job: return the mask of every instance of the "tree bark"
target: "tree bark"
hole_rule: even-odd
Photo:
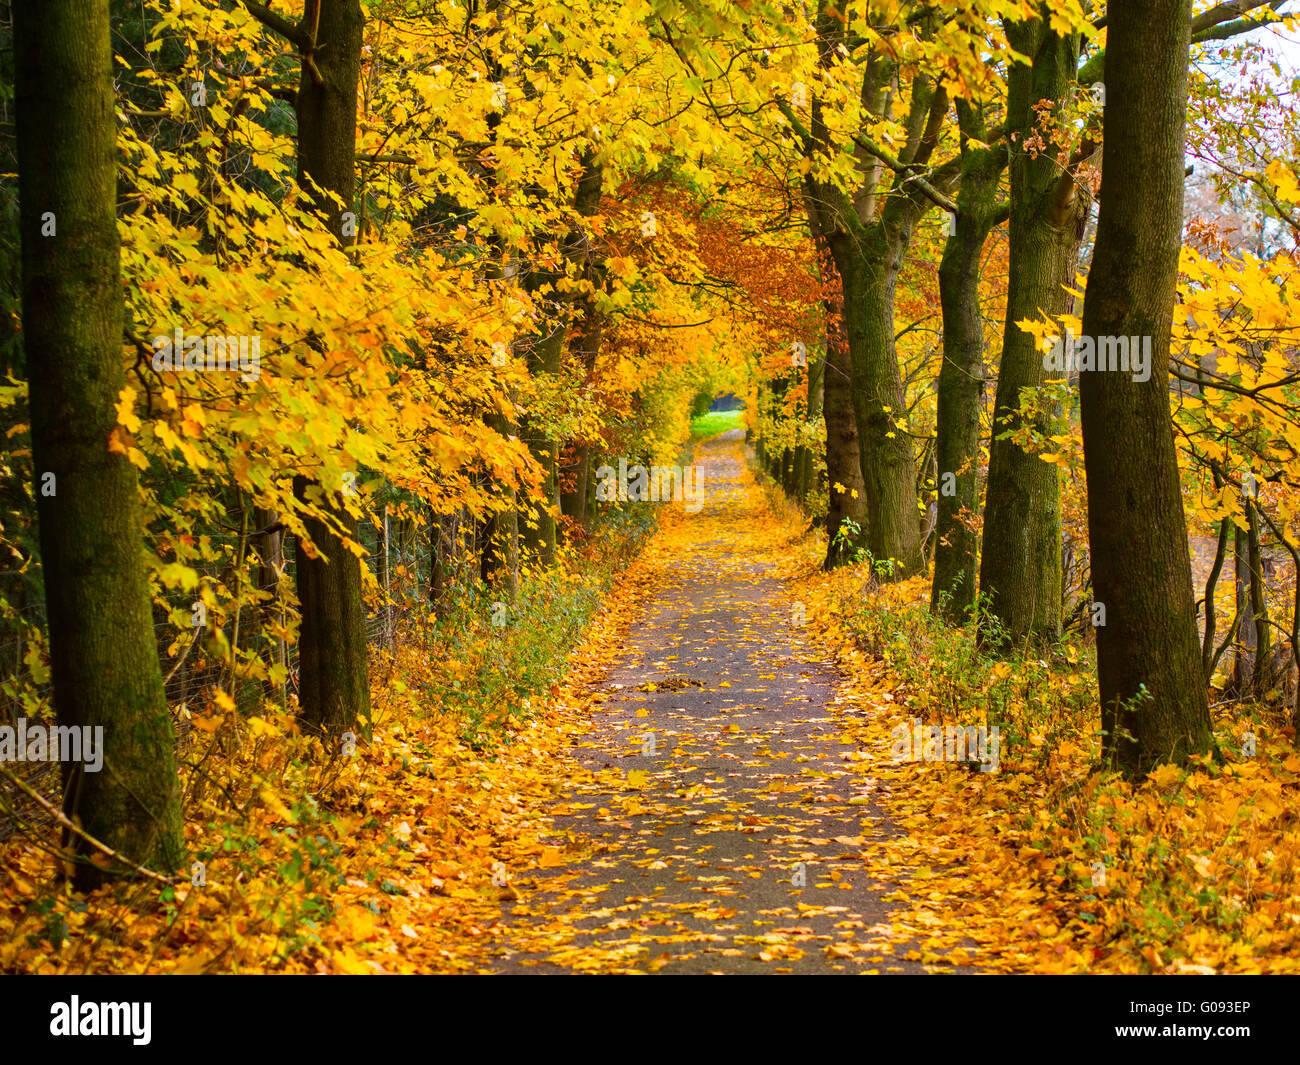
[[[821,419],[824,399],[824,380],[826,364],[826,356],[824,350],[821,356],[809,362],[803,432],[809,433],[814,422]],[[815,468],[814,450],[805,443],[796,448],[795,498],[800,507],[806,510]],[[807,434],[801,438],[807,440]]]
[[[342,526],[342,537],[324,521],[307,520],[307,533],[319,553],[312,558],[299,540],[296,552],[297,587],[301,608],[300,655],[300,700],[302,721],[313,729],[338,732],[359,724],[368,734],[370,713],[367,652],[360,560],[345,546],[344,538],[357,540],[358,520],[306,477],[297,477],[294,486],[299,499],[317,499]],[[355,182],[355,141],[357,96],[364,17],[358,0],[320,0],[316,48],[304,61],[298,95],[298,175],[303,184],[313,183],[321,192],[313,193],[316,209],[336,237],[343,241],[344,213],[352,210]],[[319,85],[313,72],[313,63],[321,78]],[[325,193],[333,193],[342,203],[338,204]]]
[[[1254,666],[1249,686],[1243,689],[1243,695],[1263,700],[1274,686],[1272,631],[1267,607],[1266,588],[1257,506],[1253,499],[1247,498],[1244,503],[1247,522],[1246,541],[1248,548],[1247,599],[1253,639]]]
[[[1107,103],[1104,122],[1106,162],[1101,189],[1101,215],[1083,315],[1085,336],[1151,336],[1153,372],[1145,383],[1133,381],[1130,374],[1093,370],[1079,374],[1094,594],[1106,609],[1106,624],[1097,629],[1104,760],[1136,779],[1163,762],[1180,762],[1215,751],[1198,646],[1189,554],[1168,390],[1167,367],[1183,218],[1184,160],[1191,0],[1112,0],[1108,8]]]
[[[498,485],[498,489],[510,502],[485,520],[483,531],[483,544],[480,562],[480,575],[483,581],[512,601],[517,597],[519,589],[519,542],[518,515],[516,507],[517,494],[515,488]]]
[[[430,573],[428,596],[437,618],[441,620],[447,616],[450,607],[452,590],[458,578],[461,566],[461,511],[447,515],[430,513],[429,537],[430,561]]]
[[[963,519],[976,515],[979,505],[980,417],[984,392],[984,325],[979,288],[981,259],[987,238],[999,219],[997,191],[1006,156],[1005,150],[970,148],[966,137],[985,138],[984,122],[978,111],[961,100],[956,104],[963,136],[961,180],[956,202],[955,230],[947,241],[938,273],[943,322],[943,360],[938,378],[935,452],[938,477],[938,492],[931,611],[953,623],[964,623],[975,605],[979,539]]]
[[[557,532],[556,514],[559,506],[558,469],[558,446],[543,426],[530,416],[521,419],[520,434],[543,472],[540,499],[527,499],[519,517],[520,528],[519,533],[522,549],[544,566],[552,565],[555,559]],[[528,359],[529,371],[535,378],[542,375],[553,377],[560,371],[568,325],[567,313],[558,321],[553,321],[548,332],[534,338],[534,347]]]
[[[852,369],[852,401],[856,422],[866,507],[866,549],[884,579],[899,580],[920,573],[925,563],[920,525],[913,445],[901,422],[907,411],[895,346],[894,297],[899,272],[916,227],[932,203],[908,176],[897,175],[882,206],[877,210],[883,165],[859,144],[856,153],[862,181],[851,194],[809,176],[804,183],[805,207],[829,245],[842,283],[847,340]],[[907,141],[897,158],[903,167],[923,169],[936,147],[948,107],[947,93],[925,74],[914,74],[906,119]],[[883,114],[898,80],[893,61],[871,54],[864,65],[861,99],[867,113]],[[790,108],[782,111],[801,137],[809,157],[838,150],[823,119],[820,100],[813,99],[810,127],[805,130]],[[818,44],[824,65],[831,65],[844,38],[843,23],[828,8],[818,16]],[[957,166],[947,163],[929,174],[929,188],[939,191],[956,182]]]
[[[59,727],[100,730],[104,763],[96,772],[87,771],[86,761],[63,760],[64,812],[86,832],[138,865],[170,873],[180,867],[185,856],[173,731],[165,696],[144,561],[137,477],[125,455],[109,450],[117,419],[114,405],[125,382],[120,246],[116,223],[116,125],[108,0],[64,0],[53,5],[26,0],[13,6],[22,271],[23,337],[27,363],[42,569],[47,604],[54,699]],[[127,870],[91,863],[92,848],[70,833],[64,840],[75,860],[74,885],[86,891]]]
[[[845,313],[852,372],[852,402],[857,428],[867,519],[866,548],[874,562],[888,565],[882,576],[892,580],[912,576],[924,569],[915,480],[916,473],[912,441],[899,423],[906,408],[894,340],[894,299],[898,275],[920,211],[910,218],[895,198],[886,209],[886,216],[851,238],[841,233],[831,240],[845,288]]]
[[[840,309],[840,301],[834,301],[835,305],[828,308],[827,356],[823,378],[823,417],[826,429],[826,454],[828,493],[827,534],[828,541],[824,569],[829,570],[853,559],[858,548],[865,542],[866,522],[865,486],[861,474],[861,454],[857,439],[857,428],[851,394],[851,364]]]
[[[1252,574],[1258,563],[1250,558],[1249,540],[1246,530],[1234,527],[1234,567],[1236,610],[1239,621],[1236,635],[1233,673],[1226,687],[1226,692],[1242,699],[1248,698],[1254,686],[1257,634],[1254,607],[1252,601]]]
[[[596,307],[593,294],[584,294],[576,303],[575,319],[571,327],[570,350],[576,361],[582,366],[584,387],[589,387],[593,379],[603,335],[603,317]],[[590,490],[590,441],[578,441],[573,451],[573,464],[564,475],[565,481],[572,484],[569,490],[559,489],[560,513],[581,525],[587,522]],[[583,158],[583,172],[578,183],[574,204],[579,217],[591,218],[599,212],[603,191],[604,167],[593,154]],[[603,285],[605,269],[598,246],[593,242],[589,230],[581,233],[584,268],[582,278],[597,290]]]
[[[1054,640],[1060,637],[1062,596],[1061,515],[1058,470],[1003,436],[1021,427],[1020,404],[1025,390],[1042,386],[1051,375],[1033,337],[1019,328],[1016,322],[1071,310],[1072,298],[1063,286],[1074,284],[1079,248],[1090,204],[1077,188],[1072,174],[1061,172],[1056,145],[1048,143],[1034,156],[1024,146],[1037,131],[1035,103],[1052,100],[1057,112],[1068,101],[1079,57],[1079,35],[1061,36],[1050,30],[1046,18],[1026,23],[1007,22],[1007,40],[1033,63],[1013,67],[1008,77],[1008,128],[1012,141],[1008,298],[996,397],[987,486],[979,586],[1005,640],[1017,642],[1027,637]],[[1051,429],[1040,422],[1034,428],[1045,433]]]

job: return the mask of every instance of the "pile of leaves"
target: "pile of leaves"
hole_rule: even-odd
[[[852,692],[846,724],[870,756],[859,766],[874,778],[905,835],[876,843],[866,859],[881,869],[903,870],[913,886],[896,897],[912,910],[897,931],[927,936],[917,957],[935,964],[959,963],[974,953],[983,968],[1020,972],[1245,973],[1300,971],[1300,890],[1295,871],[1300,842],[1300,764],[1281,716],[1221,704],[1214,712],[1222,762],[1204,761],[1187,770],[1163,765],[1135,787],[1101,766],[1100,721],[1091,648],[1073,639],[1049,651],[994,658],[978,651],[971,631],[948,629],[928,617],[929,588],[923,578],[881,587],[864,566],[804,577],[797,590],[806,599],[808,623],[838,654]],[[894,761],[892,730],[919,720],[925,724],[1000,725],[1000,769],[989,774],[944,761]],[[809,563],[818,558],[816,545],[806,548]]]
[[[513,871],[558,864],[546,810],[556,780],[582,776],[569,759],[579,691],[636,598],[629,563],[648,531],[644,525],[613,522],[546,574],[533,574],[509,609],[526,617],[495,626],[487,603],[444,620],[419,622],[372,671],[373,734],[330,751],[272,706],[247,717],[220,688],[190,722],[182,769],[191,870],[181,883],[146,880],[80,895],[60,885],[56,833],[11,836],[0,845],[0,972],[75,973],[315,972],[352,973],[474,970],[498,933],[503,903],[518,899]]]

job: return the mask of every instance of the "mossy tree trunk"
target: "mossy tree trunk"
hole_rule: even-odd
[[[826,445],[827,515],[826,523],[827,552],[822,568],[829,570],[853,559],[865,540],[865,488],[861,473],[861,458],[851,392],[852,369],[843,314],[843,296],[838,274],[829,247],[819,229],[817,215],[810,209],[809,218],[819,249],[819,262],[824,275],[833,277],[840,291],[825,300],[826,326],[826,353],[821,376],[822,416],[825,426]]]
[[[480,576],[494,591],[512,601],[518,596],[519,588],[520,539],[516,489],[499,483],[496,487],[502,498],[497,510],[488,516],[481,531]],[[498,415],[488,421],[500,432],[505,431],[506,420]]]
[[[125,456],[108,448],[117,420],[114,406],[125,383],[120,247],[116,223],[116,124],[108,0],[69,0],[48,4],[27,0],[13,6],[22,272],[23,339],[26,353],[42,566],[48,617],[54,699],[59,726],[102,730],[103,766],[91,773],[83,761],[63,760],[64,810],[73,823],[132,862],[170,873],[182,866],[184,851],[173,729],[167,706],[145,569],[136,472]],[[65,840],[76,859],[74,884],[88,890],[126,869],[106,863],[79,836]]]
[[[856,421],[866,509],[865,547],[874,561],[887,565],[883,575],[894,580],[917,574],[924,567],[917,500],[915,461],[912,440],[901,424],[906,404],[895,346],[894,303],[898,274],[921,211],[897,198],[889,201],[881,218],[865,226],[851,226],[834,235],[830,241],[844,285],[847,336],[852,372],[851,398]]]
[[[958,178],[957,159],[930,170],[925,191],[915,179],[929,165],[948,111],[948,94],[927,75],[916,74],[911,81],[905,125],[908,138],[896,157],[893,183],[882,189],[885,163],[859,140],[856,151],[862,181],[851,194],[809,176],[805,179],[804,199],[830,249],[842,284],[847,341],[852,370],[851,395],[857,430],[866,512],[865,547],[885,578],[899,580],[919,573],[925,566],[912,439],[901,422],[907,409],[895,345],[894,295],[904,257],[920,219]],[[881,115],[900,84],[894,61],[874,54],[865,60],[861,96],[866,111]],[[823,121],[820,101],[813,99],[810,126],[805,128],[791,109],[782,108],[810,155],[830,152],[832,135]],[[817,21],[822,62],[830,64],[844,38],[843,23],[825,10]]]
[[[812,430],[813,423],[821,419],[824,399],[824,382],[826,363],[826,354],[824,350],[819,356],[809,361],[806,397],[804,407],[804,440]],[[804,442],[796,450],[795,498],[801,508],[807,509],[809,495],[812,490],[815,465],[814,450]]]
[[[520,435],[543,472],[539,498],[528,498],[517,519],[521,548],[530,559],[534,559],[544,566],[550,566],[555,560],[557,533],[556,514],[559,506],[558,487],[558,444],[535,418],[526,415],[520,422]],[[536,380],[555,377],[560,372],[568,326],[567,308],[557,320],[552,320],[548,330],[534,338],[527,360],[530,375]],[[540,275],[551,281],[555,280],[554,275]]]
[[[591,288],[575,301],[575,315],[570,331],[570,350],[575,364],[582,368],[584,388],[593,382],[605,324],[602,315],[596,306],[594,294],[604,286],[605,270],[603,256],[589,229],[584,226],[577,235],[583,267],[580,279]],[[587,522],[591,479],[590,460],[590,441],[578,441],[573,451],[573,465],[568,471],[557,471],[557,482],[562,476],[565,484],[558,487],[560,513],[579,524]],[[575,193],[574,205],[579,218],[591,218],[599,213],[604,188],[604,166],[593,153],[583,156],[583,168]]]
[[[1091,201],[1079,188],[1072,170],[1094,151],[1088,142],[1064,173],[1057,159],[1057,145],[1049,143],[1035,153],[1025,146],[1035,140],[1041,101],[1051,101],[1056,115],[1070,102],[1079,56],[1080,36],[1055,34],[1044,19],[1006,23],[1008,42],[1032,63],[1013,67],[1008,77],[1008,133],[1012,150],[1008,293],[1003,345],[999,366],[986,496],[979,587],[1005,641],[1058,638],[1061,631],[1062,595],[1061,505],[1057,469],[1005,436],[1022,428],[1020,406],[1026,390],[1039,388],[1052,376],[1033,337],[1019,328],[1017,322],[1072,310],[1073,298],[1063,287],[1074,284],[1079,249]],[[1050,412],[1040,414],[1032,428],[1043,435],[1051,433]]]
[[[543,471],[542,501],[533,501],[521,514],[520,540],[524,549],[544,565],[553,564],[559,531],[556,516],[562,512],[559,463],[560,442],[529,418],[524,419],[520,432]],[[555,378],[562,372],[566,342],[574,333],[573,349],[584,367],[594,368],[596,349],[588,347],[594,336],[587,327],[587,317],[595,312],[590,292],[577,297],[551,297],[555,312],[547,328],[536,337],[529,355],[529,372],[536,378]],[[584,156],[574,195],[574,210],[580,219],[589,218],[598,212],[603,188],[603,167],[590,152]],[[595,247],[585,225],[579,224],[568,233],[561,248],[565,262],[575,267],[580,280],[593,285],[597,280]],[[553,293],[564,275],[559,271],[533,270],[527,280],[529,291],[535,293],[549,284]]]
[[[984,323],[979,290],[981,259],[988,236],[1005,215],[997,200],[998,184],[1006,163],[1006,150],[1000,147],[973,148],[967,139],[986,140],[987,134],[982,112],[964,101],[956,102],[961,134],[961,174],[953,231],[948,238],[939,269],[939,284],[943,321],[943,359],[937,384],[936,455],[938,490],[931,610],[953,623],[964,623],[975,604],[979,538],[968,523],[979,510],[980,417],[984,393]]]

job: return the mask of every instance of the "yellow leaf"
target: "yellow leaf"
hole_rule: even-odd
[[[339,914],[336,922],[340,930],[353,942],[360,942],[370,938],[375,932],[376,924],[374,916],[371,911],[362,907],[349,907]]]
[[[333,952],[331,956],[337,972],[347,975],[371,975],[373,971],[358,955],[349,948],[345,947]]]
[[[162,566],[158,572],[158,576],[164,585],[171,587],[178,587],[186,591],[192,590],[198,586],[199,576],[198,572],[190,567],[174,562]]]
[[[1170,787],[1181,778],[1182,771],[1177,765],[1163,765],[1149,774],[1149,778],[1162,790]]]
[[[294,819],[291,812],[271,789],[265,788],[258,793],[260,797],[268,809],[278,817],[291,823]]]
[[[116,406],[119,424],[130,433],[137,432],[141,424],[140,419],[134,414],[134,401],[136,393],[129,385],[123,387],[119,394],[119,401]]]

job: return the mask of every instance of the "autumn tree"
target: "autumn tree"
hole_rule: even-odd
[[[819,266],[828,293],[824,301],[826,354],[823,366],[822,414],[826,433],[825,458],[827,474],[827,550],[823,567],[829,570],[852,560],[865,535],[865,491],[861,471],[861,455],[857,439],[857,427],[852,398],[852,368],[844,322],[842,286],[828,245],[817,229],[817,214],[809,210],[810,225],[818,236]]]
[[[1005,146],[991,143],[983,104],[959,99],[955,104],[961,137],[961,171],[950,228],[939,269],[939,284],[943,321],[943,359],[937,383],[936,465],[939,476],[931,609],[955,623],[964,621],[975,604],[979,560],[977,535],[968,522],[979,510],[980,417],[985,386],[984,371],[985,328],[980,289],[982,255],[989,233],[1007,217],[1009,206],[999,199],[999,184],[1008,159]]]
[[[595,249],[587,223],[600,209],[604,170],[595,152],[587,151],[582,157],[573,192],[574,224],[553,254],[563,258],[560,269],[532,268],[525,286],[540,299],[544,290],[552,311],[544,319],[543,329],[530,340],[527,361],[531,375],[552,388],[563,366],[566,346],[571,348],[586,374],[593,368],[599,341],[600,325],[592,320],[597,313],[593,297]],[[557,515],[563,513],[559,461],[561,443],[541,419],[525,418],[522,433],[542,471],[542,493],[523,513],[523,543],[544,565],[554,563],[559,530]],[[566,273],[574,272],[579,288],[566,282]],[[585,485],[585,469],[575,472],[575,481]]]
[[[1109,5],[1107,60],[1106,159],[1100,192],[1101,213],[1083,312],[1085,336],[1151,337],[1153,374],[1145,381],[1095,368],[1079,373],[1094,595],[1106,609],[1106,624],[1098,628],[1098,665],[1105,756],[1130,776],[1140,776],[1158,764],[1210,753],[1214,747],[1197,637],[1186,529],[1170,409],[1167,371],[1183,219],[1184,163],[1191,0],[1117,0]]]
[[[296,580],[301,609],[300,652],[300,700],[304,722],[337,732],[359,723],[368,728],[370,712],[365,620],[360,561],[349,545],[358,542],[358,520],[341,497],[355,490],[355,481],[338,485],[323,485],[304,474],[294,478],[297,497],[319,508],[321,516],[306,518],[307,537],[296,544]],[[359,0],[311,0],[299,23],[292,23],[257,2],[246,5],[253,15],[297,46],[303,58],[296,101],[298,177],[313,199],[316,211],[342,244],[358,235],[354,209],[357,98],[364,20]]]
[[[1001,635],[1015,642],[1027,636],[1053,640],[1061,631],[1061,517],[1058,470],[1014,438],[1025,417],[1021,407],[1031,391],[1042,387],[1050,376],[1035,338],[1017,325],[1023,320],[1070,310],[1079,250],[1092,200],[1081,172],[1097,151],[1087,136],[1075,139],[1061,112],[1072,111],[1082,32],[1043,7],[1035,19],[1005,21],[1008,43],[1027,61],[1012,64],[1007,77],[1007,136],[1010,153],[1009,271],[1006,315],[997,384],[985,506],[980,588]],[[1049,435],[1051,411],[1043,404],[1030,404],[1030,429]]]
[[[604,289],[605,271],[601,250],[590,229],[590,219],[600,212],[605,176],[605,165],[593,151],[582,157],[582,172],[575,191],[574,208],[583,223],[578,230],[580,245],[580,277],[586,288],[576,296],[569,340],[571,360],[580,371],[583,385],[589,386],[593,378],[604,332],[605,317],[597,306],[596,295]],[[591,444],[586,439],[567,442],[571,460],[568,469],[561,469],[557,458],[556,478],[559,485],[560,513],[580,523],[586,522],[592,474],[590,462]]]
[[[79,888],[93,888],[110,872],[124,872],[87,841],[83,832],[131,862],[170,872],[180,866],[184,852],[172,724],[165,698],[145,571],[136,473],[125,455],[109,450],[110,435],[117,421],[114,405],[126,380],[122,355],[123,308],[116,209],[116,126],[108,0],[72,0],[52,5],[24,1],[13,6],[22,268],[23,339],[26,351],[42,565],[48,616],[54,699],[60,728],[102,730],[103,764],[95,773],[73,759],[63,760],[64,814],[82,831],[70,834],[71,849],[80,859],[73,879]]]
[[[811,115],[804,120],[788,102],[780,105],[806,156],[805,200],[817,213],[816,230],[825,235],[843,286],[845,324],[852,368],[852,395],[865,493],[867,551],[893,579],[913,575],[923,566],[913,442],[901,423],[906,406],[895,346],[894,300],[903,259],[922,216],[937,203],[945,207],[959,168],[955,159],[930,169],[950,104],[946,88],[923,69],[904,69],[883,44],[879,49],[856,49],[860,57],[851,66],[864,111],[863,128],[841,143],[834,119],[818,96],[811,97]],[[829,5],[817,17],[819,64],[826,69],[843,66],[840,50],[851,33],[839,12]],[[871,126],[885,118],[896,92],[904,96],[903,143],[896,156],[869,136]],[[817,175],[843,151],[857,160],[856,184],[826,180]],[[870,26],[883,40],[889,31]],[[921,33],[927,18],[918,16]]]
[[[1059,479],[1056,467],[1022,445],[1025,435],[1050,435],[1051,403],[1034,402],[1034,395],[1050,377],[1036,339],[1016,324],[1044,313],[1051,317],[1072,311],[1079,253],[1091,205],[1091,188],[1102,155],[1086,124],[1072,122],[1084,109],[1085,94],[1098,102],[1113,100],[1115,88],[1103,75],[1108,66],[1107,49],[1094,46],[1082,66],[1083,43],[1108,23],[1104,16],[1089,24],[1081,8],[1038,5],[1035,18],[1014,11],[1003,18],[1007,41],[1025,61],[1012,64],[1008,72],[1006,131],[1011,154],[1008,294],[986,494],[979,588],[1001,638],[1055,639],[1062,629],[1061,514]],[[1266,5],[1257,0],[1213,5],[1191,21],[1192,41],[1227,40],[1261,23],[1241,17]]]

